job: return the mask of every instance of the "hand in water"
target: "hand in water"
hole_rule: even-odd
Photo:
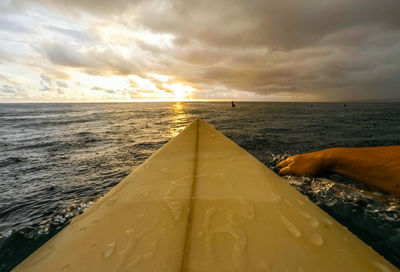
[[[289,174],[299,176],[307,175],[312,176],[319,176],[329,172],[339,174],[364,184],[366,186],[380,190],[390,194],[400,196],[400,146],[382,146],[384,147],[336,148],[331,148],[315,152],[297,155],[292,156],[282,161],[277,165],[280,169],[279,174],[284,175]]]
[[[325,162],[323,158],[319,152],[313,152],[309,153],[291,156],[282,161],[277,165],[280,169],[278,173],[282,175],[309,176],[318,176],[326,172]]]

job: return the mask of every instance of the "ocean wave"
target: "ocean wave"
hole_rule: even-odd
[[[342,104],[328,103],[313,103],[313,107],[306,103],[238,103],[234,111],[229,103],[181,103],[178,108],[174,103],[119,103],[115,104],[25,104],[3,105],[0,109],[0,234],[0,271],[8,271],[28,254],[32,252],[66,225],[71,218],[82,212],[95,200],[106,193],[131,171],[132,167],[139,165],[195,118],[199,117],[206,120],[273,170],[277,171],[276,164],[287,156],[337,146],[400,145],[400,105],[395,103],[385,104],[349,104],[344,111]],[[296,177],[287,176],[284,180],[305,195],[396,265],[400,265],[399,202],[383,194],[369,190],[351,181],[333,175],[322,178]]]

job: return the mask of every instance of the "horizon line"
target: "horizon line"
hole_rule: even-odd
[[[343,100],[321,101],[291,101],[283,100],[285,101],[271,100],[234,100],[212,99],[203,99],[181,100],[142,100],[120,101],[26,101],[22,102],[18,101],[14,101],[0,102],[0,104],[99,104],[116,103],[114,104],[123,103],[180,103],[203,102],[224,102],[228,103],[232,101],[238,103],[363,103],[384,102],[389,103],[393,103],[400,102],[400,98],[389,98],[387,99],[370,99],[348,100]]]

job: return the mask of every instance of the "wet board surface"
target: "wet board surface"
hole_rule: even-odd
[[[13,271],[176,271],[375,271],[379,272],[398,271],[397,269],[309,200],[244,150],[202,120],[196,120],[188,127],[145,162],[84,213],[73,219],[69,225],[19,265]]]

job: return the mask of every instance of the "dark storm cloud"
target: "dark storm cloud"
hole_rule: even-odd
[[[191,38],[217,46],[230,46],[234,47],[255,46],[267,46],[271,48],[287,50],[302,47],[310,43],[314,43],[329,34],[359,26],[381,26],[388,29],[397,29],[400,25],[400,17],[397,13],[400,9],[400,1],[394,0],[365,0],[361,1],[353,0],[339,0],[335,1],[319,0],[270,0],[266,1],[252,0],[245,1],[237,0],[190,0],[173,0],[169,1],[161,0],[154,1],[132,0],[73,0],[67,1],[45,0],[37,0],[36,4],[41,4],[48,8],[55,9],[64,12],[84,12],[96,15],[100,13],[104,16],[123,15],[131,11],[135,14],[127,19],[132,21],[156,32],[171,33],[181,38]],[[14,0],[8,5],[15,6],[32,6],[31,0]]]
[[[285,1],[175,1],[161,9],[146,9],[142,3],[139,22],[154,31],[171,33],[178,37],[194,41],[200,44],[200,48],[180,48],[173,57],[181,62],[180,67],[191,65],[189,69],[172,71],[187,80],[198,84],[221,85],[234,89],[247,90],[261,94],[286,93],[310,93],[318,95],[322,99],[334,99],[356,97],[383,97],[398,96],[400,86],[396,72],[400,66],[400,17],[397,12],[400,8],[400,1]],[[254,52],[253,48],[264,48],[265,51]]]
[[[329,1],[313,0],[301,0],[297,1],[285,0],[251,1],[230,1],[196,0],[190,1],[178,0],[169,2],[161,8],[150,8],[153,2],[146,2],[139,5],[138,22],[155,31],[174,33],[182,37],[189,37],[216,46],[230,46],[234,47],[259,46],[287,50],[301,47],[314,43],[327,35],[356,26],[381,25],[386,28],[398,28],[400,24],[398,13],[400,9],[400,2],[396,0],[385,0],[381,1],[369,0],[362,1],[350,0]]]
[[[168,75],[199,88],[218,86],[261,94],[285,93],[294,95],[305,93],[312,94],[321,99],[399,97],[400,37],[400,0],[338,0],[334,1],[320,0],[246,0],[176,0],[166,1],[114,0],[71,0],[67,1],[39,0],[33,3],[27,0],[14,0],[3,6],[4,11],[28,9],[38,4],[54,12],[58,12],[74,18],[90,17],[107,24],[108,21],[128,30],[142,29],[157,34],[169,34],[175,36],[170,49],[137,38],[134,44],[144,52],[141,59],[126,59],[119,52],[102,45],[104,49],[93,48],[91,41],[93,34],[74,29],[49,26],[51,30],[81,41],[81,44],[46,42],[41,47],[45,55],[53,64],[84,69],[87,73],[104,74],[111,70],[115,73],[143,75],[153,73]]]
[[[263,94],[272,94],[276,92],[298,93],[303,92],[318,94],[321,98],[337,99],[343,97],[383,97],[398,96],[400,85],[398,80],[397,71],[400,66],[400,17],[397,13],[400,8],[400,1],[283,1],[243,1],[239,2],[209,1],[176,1],[160,10],[145,9],[143,3],[139,21],[144,26],[154,31],[171,33],[178,37],[198,42],[200,48],[186,47],[176,51],[175,58],[185,70],[173,70],[174,73],[191,82],[198,83],[221,84],[230,88],[251,91]],[[253,48],[264,48],[266,52],[254,52]]]

